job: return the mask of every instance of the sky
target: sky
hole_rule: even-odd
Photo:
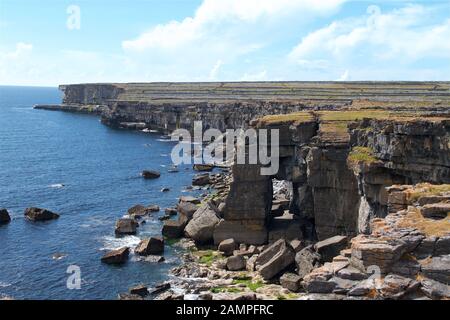
[[[210,81],[262,81],[303,80],[320,81],[397,80],[424,80],[437,81],[450,80],[450,0],[424,1],[385,0],[381,1],[347,0],[133,0],[0,0],[0,85],[55,86],[59,84],[98,82]]]

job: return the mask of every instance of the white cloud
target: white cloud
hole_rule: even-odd
[[[210,80],[216,80],[221,67],[222,67],[223,63],[222,60],[218,60],[212,69],[211,68],[210,74],[209,76]]]
[[[30,54],[33,48],[33,44],[23,43],[25,42],[21,42],[17,43],[14,51],[7,52],[3,54],[3,58],[6,59],[18,59],[23,58]],[[0,56],[2,56],[1,52]]]
[[[433,10],[420,5],[407,5],[406,7],[382,14],[378,7],[371,6],[368,10],[369,15],[365,17],[336,21],[305,36],[299,44],[290,52],[289,57],[293,60],[304,60],[310,58],[339,61],[355,61],[355,57],[367,60],[373,59],[377,60],[398,59],[404,63],[414,61],[425,57],[428,58],[433,57],[450,58],[450,19],[440,23],[431,22],[430,17],[432,16]]]
[[[32,57],[33,45],[28,43],[19,42],[15,44],[15,49],[3,50],[0,51],[0,83],[7,84],[19,77],[23,78],[25,82],[36,73],[36,69],[31,61]]]
[[[305,19],[310,15],[319,15],[336,9],[347,0],[276,0],[205,0],[196,11],[193,17],[188,17],[181,21],[174,21],[164,24],[160,24],[145,32],[135,39],[122,41],[122,47],[126,50],[141,52],[150,49],[172,49],[180,47],[187,44],[191,44],[196,41],[222,41],[224,36],[238,24],[250,25],[255,24],[262,19],[272,20],[273,19],[279,19],[285,16],[296,14],[298,19],[304,18]],[[238,32],[242,33],[242,28]]]
[[[66,47],[78,50],[67,50],[63,47],[48,49],[21,42],[0,46],[0,84],[50,84],[86,82],[179,81],[200,81],[327,80],[447,80],[450,73],[450,5],[441,3],[408,5],[401,1],[395,2],[389,10],[372,5],[366,10],[348,0],[203,0],[192,16],[153,26],[147,31],[125,40],[117,39],[102,52],[90,52],[87,46],[74,47],[72,43]],[[339,19],[332,15],[341,12]],[[352,10],[340,12],[340,8]]]
[[[349,70],[347,70],[335,81],[348,81],[350,77]]]
[[[235,80],[241,78],[262,77],[261,72],[262,67],[242,66],[249,57],[259,56],[266,47],[270,54],[273,43],[282,41],[297,34],[306,23],[315,17],[320,17],[335,12],[345,0],[326,0],[322,1],[308,0],[204,0],[192,16],[179,20],[157,25],[133,39],[129,39],[122,42],[122,46],[125,55],[144,67],[152,79],[159,76],[164,78],[170,74],[178,79],[183,78],[201,80]],[[269,59],[278,59],[285,54],[279,52],[277,57],[269,57]],[[222,70],[222,65],[227,65],[227,70]]]

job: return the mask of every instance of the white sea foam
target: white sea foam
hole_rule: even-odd
[[[3,288],[11,286],[11,284],[9,283],[4,282],[0,281],[0,288]]]
[[[126,236],[119,238],[117,238],[113,236],[106,236],[102,238],[103,246],[100,250],[115,250],[124,247],[128,247],[133,248],[139,244],[140,240],[140,238],[136,236]]]
[[[53,188],[63,188],[65,185],[61,183],[57,183],[59,184],[52,184],[48,187]]]
[[[158,133],[158,130],[154,130],[146,128],[142,130],[142,132],[147,133]]]

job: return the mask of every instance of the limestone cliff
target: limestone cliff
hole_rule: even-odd
[[[236,82],[232,83],[150,83],[65,85],[60,87],[64,94],[63,105],[55,107],[45,106],[51,109],[100,113],[104,124],[116,127],[135,129],[147,128],[171,131],[177,128],[192,129],[194,121],[202,120],[204,129],[215,128],[220,129],[250,127],[280,129],[280,170],[272,177],[259,177],[252,166],[234,167],[234,179],[226,204],[224,220],[219,223],[215,235],[217,242],[239,229],[244,242],[261,243],[283,237],[302,237],[310,239],[323,239],[338,234],[354,236],[360,232],[370,233],[370,219],[387,215],[385,187],[395,184],[427,182],[436,183],[450,183],[449,147],[450,83],[439,82]],[[272,178],[289,181],[292,187],[288,208],[291,216],[280,216],[274,213],[281,206],[272,200]]]

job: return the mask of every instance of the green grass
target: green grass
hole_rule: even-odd
[[[232,283],[236,285],[241,284],[243,284],[252,291],[254,291],[254,292],[259,288],[264,286],[264,284],[263,282],[259,280],[254,282],[250,279],[234,279]]]
[[[199,258],[199,263],[209,265],[207,266],[211,266],[214,261],[218,261],[217,260],[222,258],[222,255],[219,253],[213,250],[205,250],[203,251],[198,251],[195,253]]]
[[[377,161],[377,159],[374,155],[373,151],[370,148],[366,147],[354,147],[350,153],[347,159],[351,162],[358,163],[362,162],[367,163],[372,163]]]
[[[284,114],[272,115],[264,116],[263,118],[259,119],[260,124],[263,125],[277,124],[286,123],[292,123],[296,122],[297,123],[306,122],[314,120],[313,116],[308,112],[293,112],[295,113]]]
[[[298,295],[294,293],[290,293],[286,294],[280,294],[276,296],[277,300],[290,300],[298,298]]]
[[[218,286],[220,287],[215,287],[210,289],[211,292],[214,293],[226,293],[224,292],[233,293],[238,293],[243,292],[243,289],[234,287],[228,287]]]

